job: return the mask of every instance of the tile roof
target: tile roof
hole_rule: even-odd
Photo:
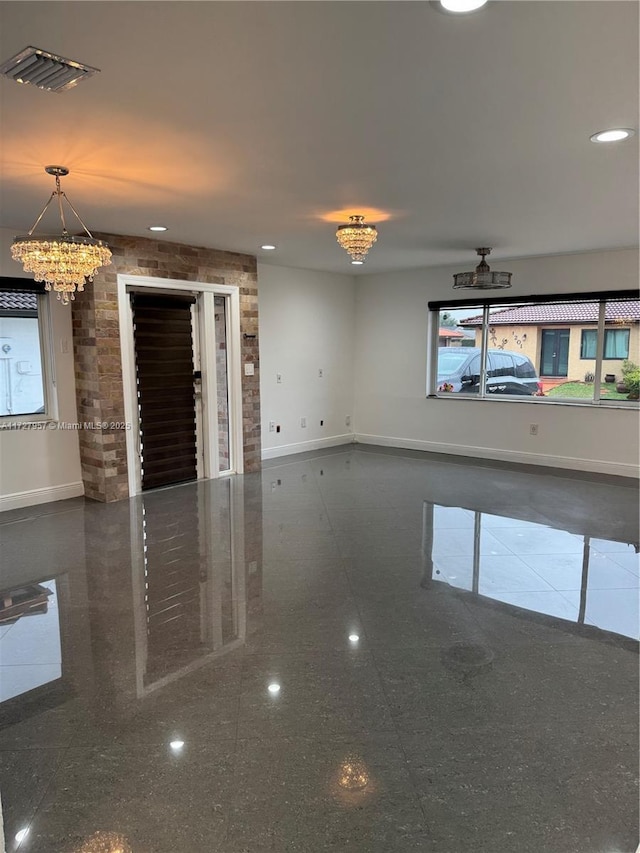
[[[598,323],[599,302],[586,302],[584,303],[544,304],[518,306],[490,312],[490,325],[512,325],[521,324],[528,325],[565,323],[569,324],[590,323]],[[640,300],[625,300],[607,302],[605,316],[607,321],[624,321],[631,323],[640,321]],[[458,321],[461,326],[478,326],[482,324],[482,314]]]
[[[37,294],[28,292],[18,292],[0,291],[0,310],[4,311],[11,310],[21,311],[30,310],[37,311]]]
[[[463,338],[464,336],[463,332],[454,328],[446,327],[439,327],[439,337],[446,338]]]

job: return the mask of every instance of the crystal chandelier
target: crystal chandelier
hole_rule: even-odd
[[[17,236],[14,240],[11,249],[13,259],[22,263],[25,271],[33,273],[36,281],[44,281],[46,291],[54,290],[63,304],[73,300],[75,291],[84,291],[85,279],[92,280],[99,267],[110,264],[111,252],[106,243],[93,237],[60,186],[60,177],[69,174],[68,168],[58,166],[47,166],[44,171],[55,177],[56,187],[34,224],[26,236]],[[56,197],[63,228],[60,236],[43,235],[34,237],[34,232],[54,198]],[[65,200],[86,234],[78,236],[68,235],[63,206]]]
[[[512,273],[508,272],[493,272],[485,260],[485,256],[491,253],[491,248],[477,248],[476,252],[482,259],[474,271],[454,274],[454,289],[469,289],[473,290],[507,288],[511,287],[511,279]]]
[[[339,226],[336,232],[337,241],[341,247],[345,249],[352,259],[352,264],[360,265],[364,263],[365,258],[368,252],[377,239],[377,231],[374,225],[364,224],[364,215],[350,215],[349,223]]]

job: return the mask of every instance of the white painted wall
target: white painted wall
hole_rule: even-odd
[[[78,436],[74,430],[0,430],[0,511],[83,494],[80,463]],[[71,314],[70,307],[63,307],[55,297],[50,297],[59,421],[73,423],[77,421],[73,356]],[[20,265],[13,261],[10,254],[10,248],[15,232],[8,229],[0,229],[0,275],[26,277]],[[67,353],[62,352],[62,341],[67,341]]]
[[[355,415],[356,439],[363,442],[633,476],[638,476],[639,438],[639,410],[616,410],[543,403],[539,405],[523,402],[474,401],[457,398],[429,400],[425,399],[427,320],[427,302],[433,300],[464,298],[465,292],[452,290],[452,274],[473,267],[475,263],[471,252],[468,264],[357,277],[356,292]],[[638,254],[636,250],[619,250],[504,261],[489,260],[493,268],[513,271],[513,286],[508,295],[551,294],[612,289],[633,289],[638,287]],[[539,436],[529,435],[529,423],[539,423]]]
[[[258,264],[260,352],[260,373],[263,459],[350,442],[353,428],[345,425],[346,416],[353,416],[353,379],[355,312],[355,284],[352,276]],[[269,432],[269,420],[281,425],[281,433]],[[301,417],[307,418],[307,428],[301,428]],[[282,374],[282,383],[277,382],[277,373]]]

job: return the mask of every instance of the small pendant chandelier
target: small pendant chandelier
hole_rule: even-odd
[[[69,169],[59,166],[47,166],[44,171],[55,177],[56,187],[28,234],[14,239],[11,249],[13,259],[22,263],[25,271],[33,273],[36,281],[44,281],[46,291],[56,291],[59,300],[65,305],[74,298],[75,291],[84,291],[85,279],[91,281],[99,268],[111,263],[111,251],[105,242],[94,238],[60,187],[60,177],[68,175]],[[62,234],[58,236],[45,235],[34,236],[34,232],[54,198],[57,198],[62,225]],[[64,199],[86,234],[78,236],[71,236],[67,230],[63,206]]]
[[[454,289],[469,289],[474,290],[506,288],[511,287],[511,279],[512,273],[508,272],[498,272],[492,271],[485,260],[485,256],[491,253],[491,248],[477,248],[476,252],[482,259],[473,272],[454,274]]]
[[[338,227],[336,234],[337,241],[341,247],[345,249],[352,259],[351,264],[360,265],[364,263],[366,255],[377,239],[377,231],[374,225],[365,224],[363,215],[349,215],[349,224],[344,224]]]

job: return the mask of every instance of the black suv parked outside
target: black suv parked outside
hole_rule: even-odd
[[[534,366],[530,359],[520,353],[490,348],[487,353],[487,370],[486,393],[513,395],[540,395],[542,391],[542,384],[539,380]],[[466,393],[478,393],[480,382],[480,348],[462,347],[440,347],[438,351],[437,391],[444,391]]]

